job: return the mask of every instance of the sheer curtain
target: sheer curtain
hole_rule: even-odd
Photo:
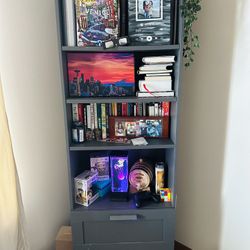
[[[0,250],[25,250],[29,249],[29,246],[25,236],[24,223],[24,218],[23,207],[21,197],[19,181],[16,169],[15,161],[13,153],[7,118],[4,104],[1,80],[0,78]]]

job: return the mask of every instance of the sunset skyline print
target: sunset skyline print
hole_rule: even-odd
[[[127,84],[135,84],[134,67],[134,55],[131,53],[67,53],[68,70],[68,74],[69,82],[73,81],[77,74],[76,71],[80,70],[79,71],[79,75],[84,74],[84,79],[90,79],[91,75],[96,80],[100,81],[102,85],[103,84],[113,84],[117,82],[123,82]]]

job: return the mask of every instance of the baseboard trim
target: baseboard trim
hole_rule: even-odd
[[[192,250],[192,249],[184,245],[179,242],[175,241],[175,250]]]

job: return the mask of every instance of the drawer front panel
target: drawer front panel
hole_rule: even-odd
[[[82,245],[86,247],[92,247],[89,249],[99,249],[98,246],[110,245],[108,246],[114,245],[117,247],[119,243],[130,244],[140,247],[140,244],[146,243],[150,243],[170,245],[174,243],[174,233],[175,209],[160,209],[144,210],[138,209],[138,210],[102,211],[104,210],[96,211],[88,211],[72,213],[71,218],[73,242],[74,245]]]
[[[144,242],[163,241],[164,220],[150,220],[140,219],[136,221],[108,221],[84,222],[83,224],[85,239],[85,244],[92,243],[108,243],[131,242]]]
[[[85,245],[79,246],[79,245],[74,247],[74,250],[174,250],[174,246],[173,245],[168,247],[165,243],[145,243],[131,244],[127,244],[123,243],[125,244],[110,244],[92,245]]]

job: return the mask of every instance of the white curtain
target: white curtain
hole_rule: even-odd
[[[24,224],[24,218],[23,207],[21,198],[20,187],[14,158],[8,124],[3,97],[1,78],[0,81],[0,250],[25,250],[29,249],[28,243],[25,236]]]

